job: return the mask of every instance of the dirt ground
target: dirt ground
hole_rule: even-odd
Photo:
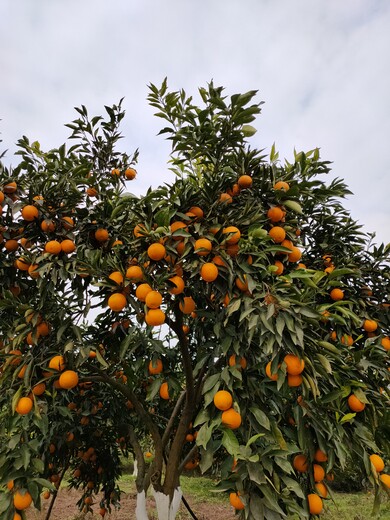
[[[101,516],[97,514],[99,509],[98,502],[94,507],[96,514],[81,514],[78,510],[76,503],[80,496],[78,491],[62,489],[59,493],[52,512],[51,520],[101,520]],[[198,520],[233,520],[235,517],[232,507],[217,504],[203,503],[192,499],[191,496],[185,496],[195,514]],[[121,498],[121,509],[105,516],[105,520],[135,520],[136,497],[135,493],[124,493]],[[27,520],[44,520],[49,505],[49,501],[43,500],[43,507],[41,513],[31,508],[27,515]],[[178,516],[178,520],[183,520],[192,519],[182,504],[181,509]],[[153,498],[148,499],[148,509],[150,519],[155,519],[152,513],[154,504]]]

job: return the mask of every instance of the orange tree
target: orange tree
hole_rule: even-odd
[[[212,84],[199,90],[202,106],[198,108],[184,92],[169,92],[165,80],[160,88],[150,85],[149,101],[167,125],[160,131],[172,141],[171,167],[177,180],[138,197],[128,193],[126,183],[135,179],[137,154],[118,153],[119,125],[124,116],[121,105],[106,107],[107,118],[89,117],[85,107],[77,109],[79,117],[70,124],[72,145],[45,152],[24,136],[18,143],[21,162],[13,169],[0,164],[1,238],[0,263],[1,277],[0,424],[0,520],[22,519],[31,502],[40,508],[41,492],[54,495],[66,470],[71,469],[70,485],[82,489],[79,506],[87,512],[97,505],[102,516],[119,500],[120,453],[131,450],[138,462],[136,519],[146,520],[145,493],[152,486],[159,520],[174,519],[181,496],[180,476],[184,469],[209,470],[217,458],[220,463],[220,490],[229,493],[230,502],[243,518],[274,519],[297,513],[303,519],[320,513],[328,493],[328,480],[351,459],[359,461],[378,492],[390,486],[385,464],[388,456],[388,425],[389,340],[389,247],[374,245],[339,202],[350,192],[341,180],[324,181],[330,169],[316,151],[295,153],[293,162],[281,163],[273,146],[269,159],[262,151],[250,148],[245,140],[256,131],[250,124],[261,110],[253,91],[228,98]],[[151,439],[153,455],[147,464],[142,448],[145,436]]]

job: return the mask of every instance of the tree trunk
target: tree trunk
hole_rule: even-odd
[[[136,520],[148,520],[148,518],[146,506],[146,494],[144,490],[140,491],[139,490],[137,494],[136,509]]]
[[[177,487],[174,491],[172,500],[170,496],[158,491],[153,489],[153,494],[156,502],[156,506],[158,518],[158,520],[175,520],[180,506],[182,495],[181,487]]]

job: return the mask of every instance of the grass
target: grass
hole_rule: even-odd
[[[331,500],[325,500],[326,509],[321,516],[321,520],[366,520],[371,519],[390,520],[390,501],[384,493],[382,497],[382,502],[379,515],[374,517],[371,516],[374,502],[374,496],[371,492],[353,493],[338,493],[333,493],[334,502]],[[223,505],[227,505],[228,501],[227,496],[223,493],[212,493],[213,481],[208,478],[200,477],[184,477],[181,478],[181,486],[185,497],[191,496],[193,504],[205,503]],[[125,492],[135,492],[134,477],[125,474],[120,481],[120,488]],[[185,515],[179,518],[190,518]],[[290,520],[298,520],[296,516]]]

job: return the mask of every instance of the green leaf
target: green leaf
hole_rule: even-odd
[[[232,430],[228,429],[227,428],[224,432],[222,439],[222,445],[227,449],[228,453],[234,456],[237,454],[239,447],[239,443],[236,436],[235,435]]]
[[[266,484],[266,478],[261,465],[258,463],[248,463],[247,466],[249,477],[252,481],[260,485]]]
[[[250,137],[254,135],[257,131],[254,127],[248,124],[244,124],[241,129],[245,137]]]
[[[249,409],[252,414],[260,425],[267,430],[270,430],[271,428],[270,422],[267,416],[263,411],[258,408],[254,407],[250,407]]]
[[[11,510],[12,496],[10,493],[7,493],[0,491],[0,514],[3,513],[8,510]]]
[[[31,457],[31,453],[27,445],[25,444],[24,443],[21,447],[20,451],[23,463],[23,464],[25,471],[28,467],[29,466]]]
[[[302,206],[298,203],[294,201],[290,200],[284,200],[283,203],[284,205],[296,213],[300,214],[301,216],[303,213]]]
[[[208,421],[210,417],[209,411],[205,409],[201,409],[194,422],[194,428]]]
[[[327,373],[331,374],[332,373],[332,369],[331,365],[329,361],[326,357],[321,354],[317,353],[316,356]]]
[[[202,394],[203,393],[204,394],[211,390],[211,389],[215,387],[216,384],[220,381],[221,377],[220,373],[219,373],[211,375],[207,378],[203,386]]]
[[[261,433],[253,435],[247,442],[246,445],[248,447],[253,443],[259,438],[264,436],[266,434],[262,433]]]
[[[341,419],[339,421],[340,425],[341,424],[348,422],[353,422],[354,418],[356,417],[356,413],[348,413],[341,417]]]

